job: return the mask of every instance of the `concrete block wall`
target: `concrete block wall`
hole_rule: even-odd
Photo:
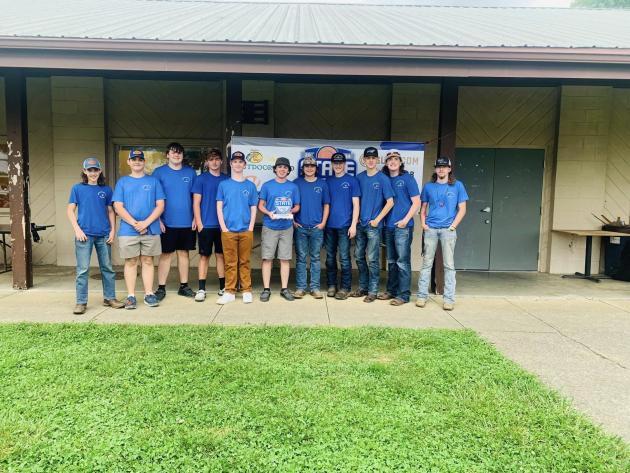
[[[553,229],[597,229],[602,226],[590,213],[598,215],[605,211],[606,170],[608,165],[608,150],[613,94],[613,87],[597,86],[561,86],[561,97],[556,176],[554,196]],[[550,273],[571,273],[584,270],[585,246],[585,238],[567,236],[553,231],[551,247]],[[593,273],[600,266],[600,239],[594,239],[592,261]]]
[[[80,180],[81,162],[87,156],[96,156],[103,164],[105,160],[106,139],[103,88],[103,79],[99,77],[73,77],[55,76],[50,79],[51,83],[52,138],[54,166],[54,193],[57,243],[56,248],[56,264],[64,266],[75,266],[74,245],[74,234],[66,216],[68,197],[71,186]],[[91,264],[95,264],[94,257]]]
[[[606,215],[611,218],[619,217],[627,223],[630,222],[630,103],[630,89],[613,89],[612,110],[610,121],[608,155],[604,206]]]
[[[441,85],[435,84],[394,83],[392,87],[391,124],[391,139],[397,141],[423,141],[428,142],[425,152],[422,182],[427,182],[432,174],[433,164],[437,155],[437,140],[439,125],[439,116]],[[419,270],[421,266],[421,250],[422,232],[419,223],[419,217],[416,217],[412,247],[412,270]]]

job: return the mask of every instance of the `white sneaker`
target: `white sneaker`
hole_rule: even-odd
[[[229,303],[235,301],[235,295],[228,292],[225,292],[217,301],[216,303],[220,305],[224,305]]]
[[[247,304],[252,303],[253,299],[253,297],[252,292],[244,292],[243,295],[243,302]]]
[[[223,296],[225,292],[225,290],[223,289],[218,289],[220,290],[216,293],[220,296]]]
[[[203,302],[204,301],[206,297],[206,293],[205,290],[201,289],[199,289],[196,294],[195,297],[195,301],[199,302]]]

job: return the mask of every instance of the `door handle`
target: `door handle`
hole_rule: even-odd
[[[489,213],[491,212],[491,207],[487,206],[485,207],[484,208],[480,210],[480,212]]]
[[[487,219],[483,222],[486,224],[490,224],[490,220],[488,219]]]

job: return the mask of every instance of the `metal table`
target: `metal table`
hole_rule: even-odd
[[[591,275],[592,237],[629,237],[630,234],[626,233],[601,230],[553,230],[554,232],[566,234],[574,236],[582,236],[586,237],[585,266],[584,273],[577,272],[571,275],[563,275],[562,278],[568,278],[587,279],[599,283],[601,278]]]

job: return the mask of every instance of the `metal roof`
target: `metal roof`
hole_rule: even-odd
[[[176,0],[22,0],[0,0],[2,15],[0,37],[31,38],[70,38],[105,40],[130,40],[275,44],[326,45],[493,47],[607,48],[630,48],[630,10],[540,8],[448,7],[395,5],[307,3],[260,3]]]

